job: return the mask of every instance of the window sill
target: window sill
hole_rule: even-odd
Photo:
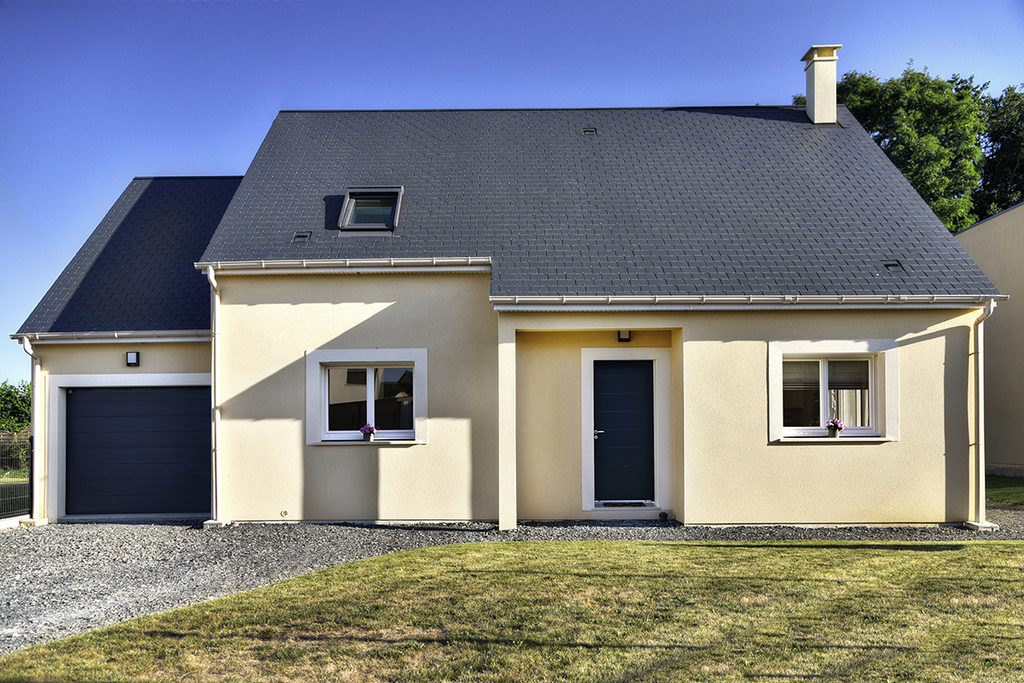
[[[378,445],[401,446],[426,445],[426,441],[420,441],[413,439],[374,439],[370,441],[347,439],[340,439],[338,440],[324,440],[311,443],[306,445],[317,446],[369,446]]]
[[[782,437],[776,440],[777,443],[818,443],[822,444],[849,443],[874,443],[893,442],[897,440],[893,437],[881,436],[853,436],[827,437],[808,437],[794,436]]]

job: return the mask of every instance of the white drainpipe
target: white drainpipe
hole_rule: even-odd
[[[984,417],[985,413],[984,392],[984,322],[994,311],[996,304],[995,300],[989,300],[984,310],[975,323],[976,420],[975,427],[976,457],[975,521],[966,522],[967,527],[976,530],[994,531],[999,529],[999,525],[986,521],[986,467],[984,433]]]
[[[211,427],[212,435],[212,504],[213,520],[215,524],[222,523],[221,484],[220,429],[220,414],[221,416],[219,377],[219,319],[220,297],[219,289],[213,266],[207,266],[206,272],[211,288],[211,344],[212,366],[211,370],[212,388],[212,423]]]
[[[31,485],[33,489],[31,517],[33,524],[39,525],[46,524],[47,521],[43,514],[44,506],[44,494],[43,479],[45,470],[41,456],[41,447],[38,427],[43,411],[40,404],[44,394],[41,383],[40,359],[28,338],[23,336],[21,340],[23,348],[32,359],[30,412],[32,444],[33,479]]]

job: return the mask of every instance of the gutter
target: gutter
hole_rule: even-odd
[[[32,507],[30,520],[25,520],[27,526],[39,526],[47,524],[47,519],[43,516],[44,508],[43,472],[41,456],[41,447],[38,435],[39,418],[43,413],[43,408],[40,404],[44,394],[41,384],[41,363],[40,358],[27,337],[21,337],[22,348],[32,359],[30,414],[32,446],[31,456],[32,460]]]
[[[212,484],[211,488],[212,498],[211,504],[212,518],[205,526],[210,527],[222,526],[226,524],[222,518],[220,428],[221,408],[219,380],[220,354],[219,336],[220,332],[220,293],[213,266],[208,266],[205,270],[211,289],[211,414]]]
[[[975,406],[975,445],[976,449],[975,478],[975,508],[972,521],[965,522],[964,526],[975,531],[997,531],[1000,527],[996,524],[986,521],[986,464],[984,434],[985,405],[984,400],[984,322],[994,311],[996,304],[994,300],[990,300],[981,314],[974,324],[975,330],[975,385],[976,389]]]
[[[245,275],[286,274],[367,274],[461,272],[490,273],[492,261],[490,257],[418,257],[412,258],[321,259],[231,261],[205,261],[194,263],[195,268],[204,271],[211,268],[223,274]]]
[[[186,330],[144,331],[116,331],[70,332],[15,333],[9,336],[13,339],[29,339],[38,343],[68,343],[73,342],[96,343],[114,343],[122,341],[136,343],[159,342],[169,343],[192,342],[205,342],[210,340],[210,330]]]
[[[977,308],[991,301],[1008,299],[1006,295],[774,295],[720,296],[695,295],[669,296],[651,295],[647,296],[492,296],[488,299],[497,311],[591,311],[688,310],[787,310],[795,307],[826,310],[888,307],[911,308]]]

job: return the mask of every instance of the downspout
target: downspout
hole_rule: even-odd
[[[206,272],[211,289],[211,397],[212,407],[211,412],[212,468],[212,519],[208,526],[219,526],[223,524],[222,513],[221,478],[220,429],[221,408],[219,378],[219,364],[220,293],[213,266],[207,266]]]
[[[43,412],[40,402],[43,398],[43,392],[41,384],[41,374],[40,359],[28,338],[24,336],[20,338],[24,350],[32,359],[30,413],[32,445],[32,496],[31,525],[42,525],[47,523],[47,519],[43,516],[44,506],[44,490],[42,483],[45,470],[41,458],[42,449],[38,436],[38,430],[39,420]]]
[[[985,405],[984,400],[984,322],[994,311],[996,304],[995,300],[989,299],[985,308],[974,324],[975,330],[975,379],[976,397],[975,406],[976,410],[975,425],[976,462],[975,480],[976,478],[974,521],[967,522],[965,526],[976,531],[997,531],[999,526],[986,520],[986,466],[984,432]]]

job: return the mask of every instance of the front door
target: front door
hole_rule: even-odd
[[[655,497],[654,462],[654,383],[653,360],[631,360],[617,361],[595,360],[593,364],[594,378],[594,497],[596,501],[653,501]]]

